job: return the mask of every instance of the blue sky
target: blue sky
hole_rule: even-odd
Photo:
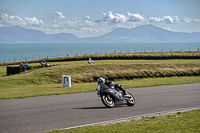
[[[36,29],[44,32],[48,34],[63,33],[71,33],[81,38],[97,36],[105,34],[119,27],[131,29],[141,25],[151,24],[164,29],[177,32],[200,32],[200,0],[99,0],[101,1],[95,0],[0,0],[0,27],[8,27],[17,25],[29,29]]]

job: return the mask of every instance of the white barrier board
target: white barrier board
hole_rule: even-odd
[[[72,76],[64,75],[62,77],[62,83],[63,87],[71,87],[71,77]]]

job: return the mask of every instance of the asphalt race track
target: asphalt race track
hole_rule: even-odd
[[[131,107],[124,105],[119,106],[111,109],[105,107],[101,101],[99,96],[97,97],[96,92],[73,94],[60,95],[50,96],[45,96],[29,98],[20,99],[0,100],[0,133],[25,133],[50,131],[54,129],[60,129],[75,126],[105,121],[146,114],[151,113],[182,108],[195,107],[200,106],[200,83],[196,84],[190,84],[178,85],[164,86],[152,87],[140,88],[126,89],[130,92],[135,96],[136,102],[135,106]]]

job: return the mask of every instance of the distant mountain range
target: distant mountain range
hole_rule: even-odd
[[[17,26],[9,27],[0,27],[0,44],[9,44],[7,43],[13,44],[17,43],[22,44],[22,43],[27,44],[31,44],[29,43],[35,44],[35,43],[39,44],[46,43],[95,43],[131,43],[158,42],[200,42],[200,33],[192,33],[174,32],[166,30],[156,27],[152,25],[144,25],[132,29],[120,28],[116,29],[109,33],[101,36],[88,38],[79,38],[70,33],[50,34],[46,34],[42,32],[37,30],[27,29]]]
[[[25,29],[21,27],[17,26],[12,26],[14,27],[0,27],[0,43],[3,44],[12,43],[10,44],[16,43],[23,44],[38,43],[36,44],[41,43],[41,44],[44,43],[71,43],[76,42],[80,39],[70,33],[51,34],[46,34],[40,31],[36,30],[29,29]]]

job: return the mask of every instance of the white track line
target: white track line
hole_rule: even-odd
[[[200,108],[198,105],[197,107],[193,107],[183,108],[171,110],[164,111],[153,113],[141,115],[129,117],[118,119],[113,120],[105,121],[94,123],[82,125],[70,127],[61,129],[59,130],[70,129],[76,128],[80,127],[89,126],[101,124],[103,125],[111,123],[123,122],[133,120],[131,119],[135,119],[137,120],[143,118],[141,117],[153,116],[157,116],[167,114],[179,112],[183,112],[188,111],[200,109]]]

